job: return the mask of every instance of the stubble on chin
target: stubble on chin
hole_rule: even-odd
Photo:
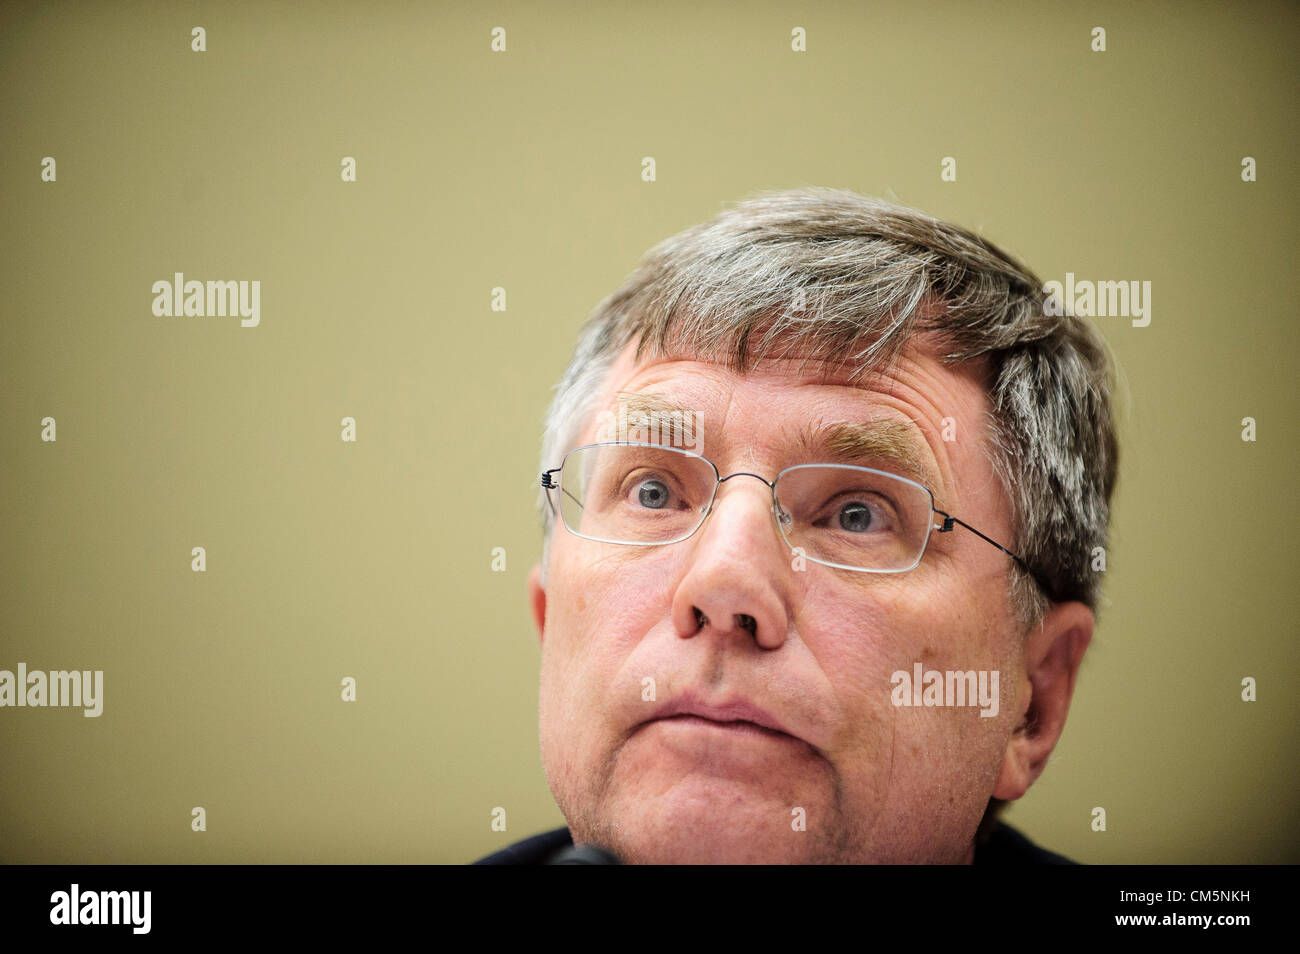
[[[856,828],[845,816],[843,781],[838,771],[828,762],[829,798],[816,800],[821,804],[806,807],[804,829],[794,828],[794,807],[766,797],[760,824],[738,794],[729,811],[725,797],[683,818],[655,811],[665,803],[656,792],[637,792],[619,777],[619,749],[606,752],[590,772],[566,774],[567,787],[554,793],[576,843],[597,844],[627,864],[842,864],[860,862],[864,838],[869,834]],[[793,801],[809,800],[793,796]]]

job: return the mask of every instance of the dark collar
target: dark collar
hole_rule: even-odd
[[[1005,823],[999,822],[986,839],[977,844],[973,864],[985,866],[1038,864],[1071,865],[1077,863],[1065,857],[1039,847],[1018,831]],[[566,826],[521,840],[475,862],[482,865],[540,865],[549,863],[558,853],[573,845],[570,831]]]

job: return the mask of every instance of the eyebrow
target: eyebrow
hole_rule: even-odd
[[[697,409],[684,408],[664,395],[654,392],[618,391],[616,395],[617,405],[610,410],[621,411],[629,420],[633,414],[645,414],[655,425],[661,437],[668,440],[671,447],[680,444],[694,444],[697,440],[701,414]]]
[[[619,391],[615,394],[618,399],[617,406],[626,408],[628,413],[638,412],[668,414],[681,414],[690,412],[665,396],[656,392]]]
[[[860,422],[834,421],[803,427],[796,432],[795,441],[803,462],[817,463],[881,464],[881,468],[908,477],[923,484],[933,492],[936,506],[946,510],[942,502],[947,496],[947,488],[933,464],[929,453],[918,445],[919,430],[914,426],[891,417]],[[628,414],[639,412],[657,416],[662,420],[679,421],[688,415],[699,415],[698,411],[684,408],[664,395],[654,392],[619,391],[617,395],[618,403]]]
[[[829,422],[800,430],[795,437],[801,452],[812,462],[858,463],[864,461],[881,464],[883,469],[894,472],[923,484],[933,492],[936,506],[943,508],[942,500],[947,496],[947,489],[927,452],[918,445],[918,430],[913,426],[898,420],[887,418],[861,422]]]

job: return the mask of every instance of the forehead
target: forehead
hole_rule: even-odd
[[[743,374],[735,372],[716,358],[686,351],[637,357],[635,340],[626,345],[616,356],[603,382],[603,398],[607,398],[632,376],[638,377],[659,367],[704,369],[740,378],[752,375],[763,375],[783,379],[791,385],[837,385],[872,390],[888,382],[900,372],[921,372],[935,377],[967,382],[986,395],[992,383],[986,356],[947,364],[941,359],[945,349],[944,342],[937,331],[915,333],[900,347],[895,364],[874,374],[863,372],[859,363],[823,361],[810,357],[791,346],[786,349],[778,339],[768,352],[752,360],[752,366]]]

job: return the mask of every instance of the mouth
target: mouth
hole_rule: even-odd
[[[641,726],[657,723],[684,728],[705,729],[739,735],[798,740],[779,720],[760,707],[740,697],[715,701],[704,700],[697,694],[688,692],[660,706]]]
[[[699,692],[690,689],[661,704],[630,731],[629,736],[637,736],[652,749],[651,762],[680,775],[684,767],[689,778],[746,780],[746,784],[766,784],[776,772],[803,773],[821,771],[820,761],[828,761],[822,750],[787,727],[789,723],[739,695],[709,699]]]
[[[660,717],[646,722],[672,723],[685,727],[689,726],[732,734],[790,740],[795,738],[785,732],[767,727],[748,720],[718,720],[688,713]]]

